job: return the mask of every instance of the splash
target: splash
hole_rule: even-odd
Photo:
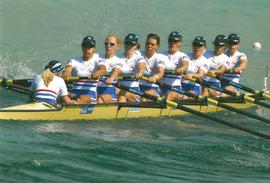
[[[0,76],[2,77],[6,77],[19,79],[26,78],[32,78],[35,74],[32,69],[28,67],[25,63],[28,63],[26,62],[22,62],[14,60],[11,60],[10,57],[6,56],[7,57],[2,57],[0,54]]]

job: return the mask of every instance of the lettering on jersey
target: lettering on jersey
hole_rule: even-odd
[[[165,61],[159,61],[158,64],[165,65]]]
[[[207,70],[209,70],[209,66],[206,64],[204,64],[203,67]]]

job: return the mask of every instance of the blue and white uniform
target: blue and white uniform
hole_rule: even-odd
[[[165,62],[167,62],[167,60],[166,56],[158,53],[156,53],[150,58],[147,57],[145,52],[144,51],[142,55],[145,60],[146,66],[146,72],[151,76],[156,75],[158,71],[158,67],[165,69]],[[139,82],[140,90],[144,92],[147,90],[153,89],[159,96],[159,86],[155,84],[147,82],[143,80],[140,80]]]
[[[187,73],[197,73],[200,69],[207,73],[210,67],[210,64],[207,59],[203,56],[202,56],[198,59],[194,59],[192,53],[189,53],[188,55],[190,59],[189,65],[187,71]],[[196,83],[195,82],[183,79],[182,82],[182,88],[186,91],[194,92],[196,95],[200,95],[201,93],[201,85]]]
[[[175,68],[181,67],[183,61],[185,61],[189,62],[190,60],[188,56],[184,53],[180,51],[178,51],[172,55],[167,51],[166,51],[161,54],[163,54],[168,58],[165,63],[165,72],[168,71],[174,71],[177,69]],[[179,89],[182,89],[181,84],[181,76],[166,74],[160,81],[160,82],[165,83]],[[162,95],[167,95],[170,91],[170,90],[165,88],[161,88]]]
[[[99,65],[104,65],[106,68],[106,72],[110,75],[115,67],[120,69],[121,70],[122,70],[123,64],[123,60],[116,56],[111,57],[113,58],[107,59],[104,55],[98,64]],[[99,81],[97,91],[98,95],[108,94],[112,96],[113,101],[117,101],[116,88],[112,85],[107,85],[103,82]]]
[[[223,53],[217,56],[214,55],[214,51],[206,51],[204,54],[204,55],[208,60],[210,64],[210,69],[208,70],[218,70],[222,65],[226,67],[227,69],[229,68],[230,60],[228,56]],[[207,76],[206,75],[203,79],[205,82],[213,86],[220,88],[221,86],[221,84],[219,80],[215,78]]]
[[[57,102],[57,98],[59,97],[63,97],[68,95],[68,93],[66,85],[63,79],[57,76],[54,76],[52,81],[48,84],[48,86],[45,85],[43,79],[41,75],[39,75],[35,77],[31,87],[34,92],[34,99],[32,99],[36,102],[45,102],[53,104],[56,104]]]
[[[240,61],[243,60],[247,60],[247,56],[244,53],[237,51],[236,52],[233,56],[229,56],[229,53],[228,52],[224,53],[230,58],[230,63],[228,69],[233,69],[239,66],[240,65]],[[224,72],[223,77],[231,80],[235,82],[239,83],[240,79],[240,74],[232,73],[225,73]]]
[[[125,76],[126,75],[134,75],[138,73],[139,71],[139,64],[141,63],[145,63],[144,57],[142,56],[140,51],[137,50],[132,56],[130,59],[129,57],[129,59],[123,56],[122,60],[123,66],[121,69],[121,75]],[[124,80],[118,81],[120,84],[134,89],[139,90],[139,81],[132,79],[134,80]]]
[[[73,69],[72,72],[72,76],[87,77],[89,77],[89,75],[97,70],[100,59],[99,55],[96,52],[91,59],[86,61],[85,62],[82,56],[81,56],[73,58],[69,60],[67,65],[71,65]],[[69,90],[69,92],[74,94],[77,96],[79,96],[83,94],[89,95],[90,98],[92,103],[95,103],[97,99],[97,85],[98,81],[82,80],[73,83],[73,86],[71,90]]]

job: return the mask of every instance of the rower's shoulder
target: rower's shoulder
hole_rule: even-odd
[[[203,54],[204,57],[208,59],[214,56],[214,51],[212,50],[205,50]]]
[[[75,56],[71,58],[68,60],[68,63],[72,63],[76,62],[81,63],[83,61],[83,57],[81,56]]]

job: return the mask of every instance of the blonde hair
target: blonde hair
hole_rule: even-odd
[[[54,75],[55,74],[51,72],[50,68],[46,69],[42,74],[42,77],[45,85],[46,85],[47,88],[49,84],[53,79]]]
[[[122,41],[120,37],[121,36],[119,36],[115,34],[111,34],[107,36],[106,39],[106,41],[109,37],[113,37],[116,38],[118,46],[119,44],[120,46]]]

